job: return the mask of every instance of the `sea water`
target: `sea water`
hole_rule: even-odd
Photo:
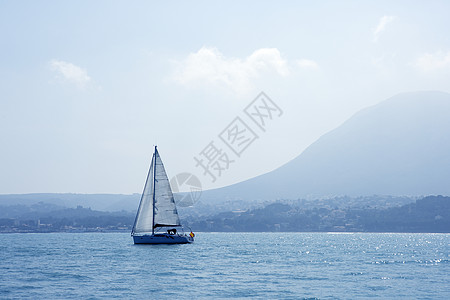
[[[131,235],[122,233],[54,233],[50,234],[0,234],[0,299],[112,299],[208,299],[244,298],[257,299],[363,299],[367,298],[438,299],[450,299],[450,234],[392,234],[370,233],[341,234],[331,233],[197,233],[195,243],[180,245],[133,245]]]

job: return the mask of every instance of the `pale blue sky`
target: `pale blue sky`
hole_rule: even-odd
[[[450,92],[450,25],[448,1],[301,1],[245,1],[215,1],[176,2],[122,1],[0,1],[0,193],[59,192],[90,193],[141,193],[154,144],[158,145],[170,177],[182,172],[195,173],[206,188],[223,186],[267,172],[291,160],[323,134],[339,125],[357,111],[401,92],[421,90],[438,90]],[[263,90],[283,111],[283,115],[269,122],[266,132],[258,132],[259,136],[214,183],[195,164],[194,158],[212,141],[231,154],[217,136],[237,116],[244,118],[243,109],[258,95]]]

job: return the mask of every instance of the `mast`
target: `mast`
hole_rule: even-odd
[[[154,156],[153,159],[154,163],[153,170],[153,202],[152,209],[153,207],[152,222],[152,235],[154,234],[155,220],[155,199],[156,181],[156,160],[157,146],[155,146]]]

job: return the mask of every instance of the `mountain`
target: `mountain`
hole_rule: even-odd
[[[261,201],[271,201],[279,199],[297,199],[301,198],[314,199],[347,196],[353,197],[379,195],[406,196],[437,195],[450,195],[450,94],[442,92],[416,92],[400,94],[359,112],[337,128],[321,137],[296,158],[276,170],[240,183],[219,189],[203,191],[201,198],[202,205],[195,205],[209,211],[228,210],[237,207],[247,207]],[[23,204],[29,206],[40,202],[74,208],[79,205],[102,211],[136,210],[139,202],[140,194],[118,195],[99,194],[95,195],[75,194],[27,194],[23,195],[0,195],[0,206]],[[227,205],[217,205],[219,202]]]
[[[41,202],[49,204],[57,205],[61,207],[71,208],[75,208],[78,206],[82,206],[91,208],[95,210],[106,211],[119,211],[123,210],[130,211],[135,211],[139,204],[140,194],[125,195],[119,194],[73,194],[67,193],[63,194],[51,193],[36,193],[34,194],[8,194],[0,195],[0,206],[20,205],[31,206]]]
[[[450,93],[427,91],[399,94],[374,106],[361,110],[339,127],[321,137],[296,158],[274,171],[234,185],[214,190],[204,191],[201,199],[204,203],[238,199],[251,200],[295,199],[305,197],[311,198],[344,195],[356,196],[373,195],[422,195],[437,194],[450,195]]]

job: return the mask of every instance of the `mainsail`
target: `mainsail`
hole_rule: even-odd
[[[180,226],[180,222],[177,211],[172,191],[163,164],[156,147],[152,160],[152,161],[144,189],[139,206],[138,211],[132,232],[132,234],[154,233],[155,229],[159,227],[172,226]]]

